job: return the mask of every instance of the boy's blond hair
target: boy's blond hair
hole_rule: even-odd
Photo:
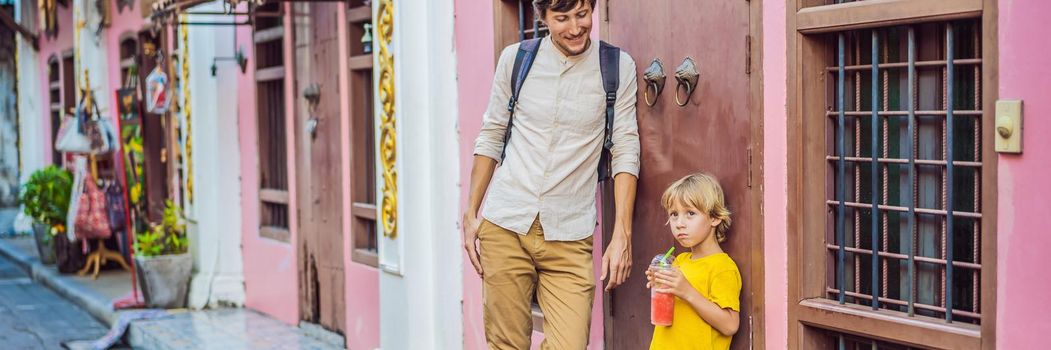
[[[683,205],[691,206],[705,213],[713,219],[720,219],[721,223],[716,228],[716,240],[721,243],[725,241],[727,232],[731,224],[730,212],[726,206],[723,191],[717,180],[711,175],[699,172],[684,177],[671,184],[662,195],[661,204],[666,210],[677,202]]]

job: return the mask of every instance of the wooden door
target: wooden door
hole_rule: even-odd
[[[139,119],[144,159],[146,208],[146,219],[150,222],[161,222],[165,205],[165,200],[170,199],[168,162],[171,155],[168,145],[168,138],[169,128],[165,120],[169,117],[165,114],[146,113],[144,100],[142,113]],[[146,77],[158,66],[158,54],[162,57],[160,62],[162,71],[169,75],[169,81],[175,78],[171,76],[170,62],[171,53],[166,51],[167,44],[164,35],[155,35],[150,29],[139,32],[140,53],[138,73],[139,77],[138,86],[142,87],[144,93]],[[174,96],[173,92],[169,92],[169,96]],[[172,101],[171,106],[176,105]]]
[[[749,63],[750,1],[726,1],[666,0],[662,1],[609,1],[600,17],[606,27],[606,39],[632,55],[639,67],[638,121],[642,149],[640,174],[633,227],[633,269],[630,279],[606,297],[606,344],[608,349],[643,349],[648,347],[651,337],[649,291],[645,286],[644,272],[653,256],[676,244],[666,225],[667,215],[660,205],[660,197],[670,183],[688,174],[701,171],[715,175],[724,188],[733,223],[723,247],[739,266],[743,279],[741,326],[733,341],[733,349],[744,349],[750,346],[750,316],[756,312],[752,304],[753,280],[761,280],[760,264],[753,265],[753,243],[761,241],[757,231],[758,177],[750,180],[749,161],[753,139],[753,92]],[[675,71],[687,56],[693,59],[700,74],[696,89],[686,107],[677,106]],[[668,77],[664,91],[651,108],[644,103],[643,92],[646,86],[641,74],[654,58],[660,58]],[[686,251],[677,245],[677,253]],[[685,90],[679,96],[685,100]]]
[[[293,3],[295,82],[295,139],[298,215],[299,219],[297,240],[300,292],[300,315],[302,320],[317,324],[341,334],[345,333],[344,280],[342,218],[340,136],[339,79],[336,10],[342,4],[337,2]],[[317,92],[315,104],[311,102],[309,89]]]

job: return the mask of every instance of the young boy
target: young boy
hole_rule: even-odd
[[[730,213],[726,207],[722,188],[714,177],[703,173],[696,173],[685,177],[672,184],[663,194],[661,203],[668,213],[668,224],[676,241],[691,252],[677,255],[670,270],[650,270],[646,272],[649,287],[657,292],[674,294],[675,298],[673,322],[671,326],[655,326],[650,349],[728,349],[733,335],[738,331],[740,304],[739,297],[742,284],[740,273],[734,261],[720,248],[731,222]]]

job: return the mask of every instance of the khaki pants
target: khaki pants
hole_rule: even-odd
[[[498,350],[507,349],[524,350],[530,347],[532,329],[531,308],[534,290],[540,307],[544,315],[544,339],[541,349],[577,350],[586,348],[588,342],[591,312],[595,286],[592,257],[592,237],[576,241],[545,241],[542,228],[537,218],[527,234],[523,236],[484,220],[479,229],[481,263],[484,271],[483,286],[483,308],[486,338],[490,349]]]

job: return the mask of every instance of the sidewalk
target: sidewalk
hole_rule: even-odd
[[[126,343],[137,349],[341,349],[341,346],[330,344],[309,336],[301,329],[291,326],[249,309],[216,309],[210,310],[179,312],[164,318],[132,322],[125,336]],[[112,309],[112,300],[125,295],[131,291],[131,278],[128,272],[121,270],[103,270],[96,281],[89,276],[81,277],[74,274],[59,274],[54,266],[46,266],[40,263],[36,253],[35,243],[30,236],[22,237],[0,239],[0,254],[8,258],[30,275],[32,279],[41,283],[84,310],[107,326],[112,326],[117,319],[119,311]]]

